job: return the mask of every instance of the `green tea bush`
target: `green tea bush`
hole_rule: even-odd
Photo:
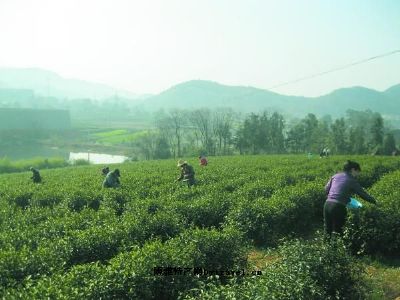
[[[130,196],[127,192],[117,189],[108,189],[103,191],[103,198],[102,205],[115,211],[115,214],[119,216],[122,215],[125,209],[126,204],[130,201]]]
[[[123,238],[124,238],[124,234],[121,228],[115,224],[108,223],[106,226],[93,227],[83,231],[74,231],[68,238],[68,242],[72,248],[72,252],[68,260],[68,265],[97,261],[104,261],[111,258],[117,254]]]
[[[346,231],[346,235],[352,247],[354,252],[363,252],[369,254],[373,254],[380,253],[388,255],[397,255],[400,250],[400,191],[398,188],[400,180],[400,171],[396,171],[382,177],[380,181],[374,185],[369,191],[378,201],[378,205],[374,205],[367,203],[360,209],[353,213],[349,214]]]
[[[24,289],[20,290],[16,288],[3,291],[3,295],[11,298],[16,297],[20,298],[39,299],[47,298],[68,299],[176,299],[181,292],[198,286],[200,278],[193,274],[194,267],[202,266],[208,269],[215,268],[240,268],[245,264],[244,253],[241,242],[241,234],[233,229],[227,229],[221,232],[214,230],[197,230],[185,231],[181,236],[172,239],[164,243],[160,241],[152,241],[147,243],[141,248],[136,248],[131,251],[122,253],[108,261],[108,265],[102,265],[95,263],[73,266],[66,274],[58,273],[51,276],[44,276],[38,280],[27,278],[24,282]],[[165,271],[171,271],[170,275],[155,274],[155,268],[161,268]],[[186,267],[191,273],[182,274]]]
[[[325,198],[323,187],[330,177],[341,169],[346,157],[334,157],[327,159],[310,159],[300,156],[275,156],[217,157],[205,168],[197,167],[197,161],[188,160],[195,168],[197,185],[191,188],[173,181],[180,174],[175,161],[166,160],[129,163],[112,166],[121,170],[121,187],[116,189],[102,189],[101,167],[93,165],[40,171],[44,179],[42,184],[32,184],[30,172],[0,175],[0,298],[54,298],[58,299],[145,298],[175,299],[182,292],[197,286],[207,279],[203,276],[153,276],[154,265],[224,268],[244,266],[246,248],[252,239],[257,245],[276,246],[282,238],[303,236],[322,226],[322,208]],[[371,188],[371,192],[378,200],[393,204],[380,206],[378,210],[372,210],[367,203],[358,218],[362,228],[379,228],[373,232],[366,230],[352,236],[354,244],[364,245],[365,251],[374,252],[388,244],[389,254],[397,251],[397,233],[396,193],[385,193],[386,187],[374,190],[384,180],[383,175],[400,168],[399,159],[360,156],[349,158],[360,162],[363,171],[361,179],[365,187],[370,187],[378,180],[383,179]],[[313,287],[311,278],[299,275],[298,283],[287,284],[287,289],[297,289],[301,283]],[[280,276],[290,276],[290,271],[282,272]],[[390,185],[395,190],[396,179]]]
[[[272,246],[276,244],[280,238],[292,233],[306,232],[311,229],[316,221],[320,220],[320,216],[322,209],[322,204],[325,199],[325,193],[320,182],[309,182],[281,189],[274,193],[270,199],[259,198],[253,201],[243,201],[231,210],[228,216],[228,223],[239,228],[245,232],[248,238],[252,239],[257,245],[265,245]]]
[[[329,243],[324,243],[321,237],[308,242],[303,242],[296,240],[284,243],[275,253],[279,258],[273,262],[266,265],[262,275],[248,278],[231,279],[230,284],[224,285],[217,280],[212,281],[181,295],[181,299],[365,299],[370,288],[367,283],[362,266],[348,253],[344,244],[340,239]]]
[[[30,205],[40,207],[51,207],[55,206],[59,204],[63,201],[65,197],[61,192],[45,190],[41,189],[43,190],[37,191],[32,195],[32,196]]]
[[[174,210],[185,219],[188,223],[201,228],[220,227],[224,222],[226,216],[234,200],[230,197],[219,193],[210,193],[209,195],[200,197],[196,199],[192,200],[188,203],[182,201],[171,204]]]
[[[16,189],[18,190],[8,192],[4,197],[10,205],[14,205],[21,208],[25,209],[26,208],[30,205],[33,194],[33,191],[29,190]]]
[[[90,191],[75,191],[66,196],[66,203],[68,207],[71,211],[75,211],[78,212],[82,210],[83,208],[88,207],[97,210],[100,206],[100,204],[103,198],[103,196],[99,193],[94,192]]]
[[[184,230],[185,224],[180,216],[172,211],[164,210],[158,210],[149,214],[146,210],[136,210],[135,213],[129,212],[125,213],[122,219],[122,224],[128,238],[127,244],[144,244],[148,239],[158,238],[164,241],[177,235]]]

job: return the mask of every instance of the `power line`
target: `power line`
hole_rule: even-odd
[[[355,62],[339,67],[334,68],[327,71],[322,72],[311,75],[293,80],[281,83],[267,88],[268,90],[298,82],[310,79],[330,73],[348,68],[357,65],[376,59],[392,55],[398,53],[400,53],[400,49],[393,51],[375,56]]]

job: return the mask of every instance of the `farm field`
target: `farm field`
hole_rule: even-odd
[[[122,129],[118,129],[120,130],[105,131],[92,134],[92,138],[95,139],[96,143],[105,144],[111,144],[109,145],[117,144],[130,143],[134,141],[136,139],[147,134],[148,131],[144,130],[143,131],[129,132],[128,130]]]
[[[335,156],[325,159],[278,155],[274,156],[249,156],[211,157],[208,167],[199,167],[196,158],[187,160],[195,168],[197,185],[192,188],[173,182],[180,173],[175,160],[165,160],[128,163],[110,166],[121,170],[121,189],[101,189],[102,178],[100,166],[85,166],[41,171],[44,183],[35,185],[29,181],[30,173],[0,174],[0,298],[9,299],[284,299],[392,299],[400,295],[400,289],[395,280],[400,277],[399,265],[392,267],[376,261],[375,256],[394,262],[400,250],[400,193],[398,186],[400,179],[400,161],[399,157]],[[361,210],[349,214],[345,238],[326,243],[322,236],[322,209],[325,199],[324,187],[330,176],[341,170],[344,161],[350,158],[359,162],[362,169],[359,181],[379,202],[378,207],[365,202]]]

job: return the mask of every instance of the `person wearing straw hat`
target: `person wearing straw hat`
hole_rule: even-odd
[[[195,179],[194,177],[195,173],[193,167],[188,164],[187,161],[181,160],[179,160],[177,166],[181,168],[181,173],[180,177],[176,179],[176,182],[181,180],[187,183],[188,187],[190,187],[195,184]]]
[[[346,206],[350,201],[351,194],[357,194],[363,199],[371,203],[375,204],[377,203],[374,197],[370,196],[360,185],[356,179],[359,175],[361,171],[360,165],[356,162],[348,160],[344,165],[343,172],[337,174],[331,177],[325,187],[325,190],[327,195],[327,199],[324,205],[323,216],[324,214],[325,231],[330,237],[333,231],[341,235],[343,232],[343,228],[345,224],[347,215]]]

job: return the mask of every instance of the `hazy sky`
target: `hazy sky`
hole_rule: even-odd
[[[277,84],[327,70],[383,53],[400,49],[400,0],[301,0],[112,0],[0,0],[0,67],[36,67],[54,71],[65,77],[100,82],[137,93],[157,93],[175,84],[192,79],[213,80],[224,84],[252,86],[266,89]],[[383,90],[400,82],[400,53],[317,78],[277,88],[274,92],[296,95],[315,96],[329,92],[337,88],[359,85],[379,90]]]

